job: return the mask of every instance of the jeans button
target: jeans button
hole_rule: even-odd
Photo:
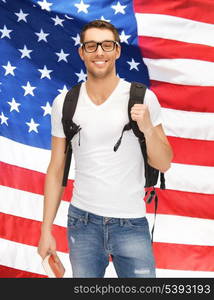
[[[111,219],[109,217],[104,217],[104,224],[105,224]]]

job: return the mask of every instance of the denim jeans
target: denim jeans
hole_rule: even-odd
[[[69,248],[69,255],[73,273],[73,277],[78,278],[94,277],[99,278],[104,277],[106,267],[108,267],[110,255],[118,277],[122,278],[129,277],[148,277],[155,277],[155,265],[148,224],[146,217],[138,218],[112,218],[99,216],[79,209],[70,204],[68,214],[68,231],[67,229]]]

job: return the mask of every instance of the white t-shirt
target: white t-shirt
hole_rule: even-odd
[[[75,171],[74,186],[72,200],[73,205],[83,210],[102,216],[120,218],[135,218],[145,216],[144,188],[145,182],[143,157],[138,140],[132,130],[125,131],[120,146],[115,153],[113,149],[121,134],[124,126],[129,122],[128,115],[128,105],[130,86],[129,82],[120,79],[118,85],[109,97],[103,104],[99,105],[94,104],[87,94],[85,83],[82,84],[78,101],[73,121],[82,128],[79,134],[75,135],[72,141],[73,156],[75,161]],[[52,122],[52,135],[58,137],[64,138],[65,137],[61,121],[62,117],[62,110],[65,93],[56,97],[53,103],[51,120]],[[151,90],[147,89],[145,94],[144,103],[148,106],[153,126],[155,126],[161,123],[161,112],[160,105],[155,95]]]

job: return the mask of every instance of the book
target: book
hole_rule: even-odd
[[[49,278],[63,278],[65,271],[65,269],[59,257],[57,255],[57,261],[55,261],[54,256],[53,254],[50,254],[46,256],[42,262],[42,265],[45,271]]]

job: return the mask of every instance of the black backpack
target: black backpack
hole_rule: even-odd
[[[154,197],[155,201],[155,217],[156,215],[158,199],[156,191],[154,187],[158,183],[159,172],[160,174],[160,188],[165,190],[165,182],[164,173],[160,173],[160,171],[150,166],[147,161],[147,155],[145,139],[144,135],[139,129],[137,123],[131,119],[130,111],[132,106],[136,103],[143,103],[146,90],[146,86],[144,84],[136,82],[131,82],[130,95],[128,106],[128,111],[129,123],[126,124],[123,129],[121,135],[119,139],[112,150],[116,152],[121,143],[124,131],[132,129],[139,142],[144,160],[145,166],[145,188],[149,188],[152,187],[152,189],[146,191],[146,202],[150,203]],[[66,146],[65,151],[66,155],[66,159],[64,172],[62,185],[66,187],[71,162],[72,152],[71,140],[81,129],[81,127],[73,122],[73,118],[75,111],[79,95],[81,83],[72,87],[67,93],[64,102],[62,113],[62,122],[64,131],[66,138]],[[153,235],[154,225],[152,231],[152,237]]]

